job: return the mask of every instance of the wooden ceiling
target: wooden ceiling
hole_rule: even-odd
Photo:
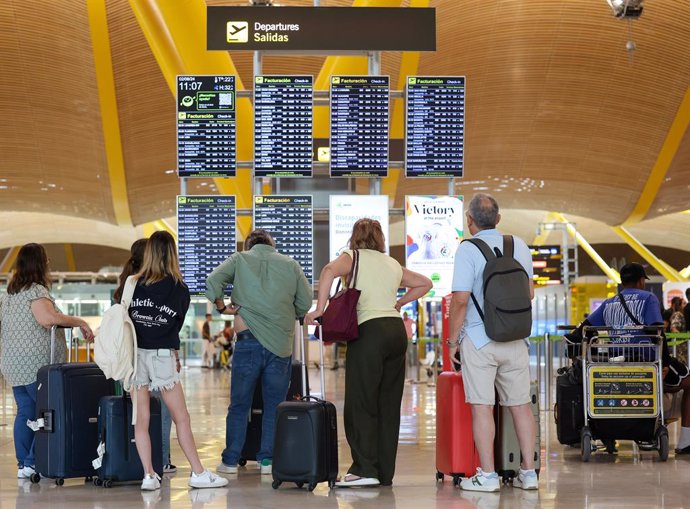
[[[614,18],[604,0],[431,0],[437,11],[438,52],[421,54],[419,74],[463,74],[467,76],[466,178],[458,182],[458,191],[468,195],[480,190],[495,193],[504,208],[559,211],[617,225],[625,220],[635,205],[657,159],[690,80],[690,3],[671,0],[648,0],[643,16],[632,24],[637,49],[631,55],[626,51],[629,23]],[[44,212],[114,223],[114,219],[86,2],[79,0],[48,2],[6,0],[0,4],[0,104],[5,120],[0,126],[0,211]],[[129,5],[124,0],[106,0],[108,22],[129,202],[135,225],[174,214],[179,185],[176,174],[174,100]],[[649,213],[649,218],[688,209],[690,185],[690,131],[683,140]],[[264,73],[319,73],[323,57],[265,57]],[[442,179],[402,181],[395,201],[399,207],[405,194],[447,193],[447,182]],[[251,53],[241,52],[232,55],[242,82],[251,82]],[[397,78],[400,54],[384,53],[382,72]],[[215,193],[212,181],[194,179],[189,186],[192,193]],[[231,4],[246,5],[245,1],[207,0],[208,5]],[[310,5],[309,1],[280,0],[282,5]],[[322,5],[350,5],[349,0],[323,1]]]

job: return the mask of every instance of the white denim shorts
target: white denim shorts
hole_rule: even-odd
[[[137,351],[137,370],[135,380],[136,387],[140,388],[148,386],[150,390],[171,390],[180,381],[176,363],[176,358],[173,350],[162,349],[156,350],[143,349],[139,348]]]

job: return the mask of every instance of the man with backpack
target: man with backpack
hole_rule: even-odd
[[[525,489],[538,489],[538,480],[533,461],[536,438],[536,426],[530,403],[530,381],[528,344],[526,340],[531,330],[531,302],[534,293],[532,278],[533,271],[531,253],[524,241],[516,237],[501,235],[496,229],[500,217],[498,204],[492,196],[480,193],[475,195],[470,202],[466,216],[468,229],[474,238],[462,242],[456,251],[450,310],[449,350],[456,369],[461,369],[467,402],[472,406],[472,428],[481,466],[475,475],[462,481],[461,488],[472,491],[499,492],[501,484],[499,477],[495,471],[493,446],[496,430],[494,418],[495,393],[498,392],[500,404],[510,408],[523,459],[520,469],[513,481],[513,486]],[[455,355],[460,350],[461,362]]]

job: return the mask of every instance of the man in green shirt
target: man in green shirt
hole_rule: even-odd
[[[231,402],[226,420],[226,447],[222,454],[222,462],[216,470],[220,473],[236,473],[246,434],[247,419],[257,382],[261,379],[264,408],[263,412],[261,445],[257,458],[262,474],[271,474],[276,407],[286,398],[291,374],[291,359],[296,318],[302,316],[312,307],[312,290],[300,266],[294,259],[276,252],[274,239],[264,230],[258,229],[249,234],[245,241],[243,252],[234,253],[210,274],[206,282],[206,295],[220,313],[235,315],[236,344],[233,356],[231,380]],[[224,300],[224,290],[228,284],[233,284],[232,306],[226,307]]]

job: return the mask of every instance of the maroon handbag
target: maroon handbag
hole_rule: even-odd
[[[336,287],[336,292],[330,299],[327,307],[321,318],[323,339],[326,342],[349,342],[357,339],[359,335],[357,313],[357,305],[361,291],[355,288],[358,273],[359,257],[358,249],[353,251],[353,264],[347,279],[348,287],[340,291],[340,279]],[[317,338],[319,330],[317,328]]]

